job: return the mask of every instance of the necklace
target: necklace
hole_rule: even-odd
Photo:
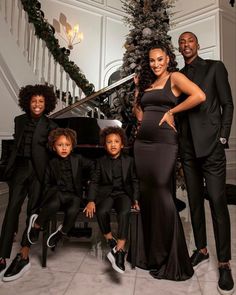
[[[152,84],[152,88],[154,88],[159,85],[159,82],[167,78],[167,76],[168,78],[170,74],[168,73],[167,75],[159,79],[158,79]]]

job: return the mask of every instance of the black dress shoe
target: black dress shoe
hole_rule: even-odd
[[[232,273],[230,268],[228,265],[224,265],[220,267],[219,268],[219,273],[218,290],[222,295],[230,295],[234,293],[234,282],[232,277]]]
[[[209,261],[209,253],[205,254],[204,254],[198,250],[195,250],[190,258],[191,263],[193,267],[197,267]]]
[[[3,281],[7,282],[15,280],[21,277],[31,266],[30,261],[29,263],[29,258],[25,259],[23,259],[20,253],[18,253],[4,274],[3,279]]]
[[[107,255],[107,257],[111,263],[112,264],[112,268],[118,272],[122,274],[125,272],[125,255],[126,253],[122,250],[121,249],[117,251],[115,246]]]

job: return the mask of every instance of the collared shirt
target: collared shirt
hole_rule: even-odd
[[[124,193],[124,189],[122,173],[122,168],[121,157],[119,156],[120,157],[113,159],[115,158],[110,158],[112,170],[112,179],[113,187],[112,194],[110,194],[114,197],[116,196]]]
[[[19,150],[18,151],[17,156],[22,157],[28,159],[30,159],[32,155],[32,141],[35,130],[40,118],[35,119],[30,117],[29,117],[26,123],[23,134],[20,144]]]
[[[193,80],[196,69],[200,60],[200,57],[198,56],[189,64],[185,64],[185,67],[183,69],[183,73],[191,80]]]
[[[59,183],[59,187],[60,191],[75,193],[75,190],[73,180],[72,169],[71,165],[70,156],[69,157],[63,158],[59,157],[60,176],[58,183]]]

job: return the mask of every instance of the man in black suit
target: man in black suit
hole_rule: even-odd
[[[52,88],[45,85],[28,85],[20,89],[19,98],[19,105],[25,114],[15,117],[14,144],[6,169],[5,174],[8,180],[9,190],[9,200],[3,221],[0,242],[0,275],[3,274],[6,264],[6,258],[10,258],[14,235],[18,224],[18,219],[23,202],[28,196],[27,213],[27,218],[26,223],[28,223],[29,217],[38,206],[40,201],[41,189],[43,182],[45,170],[49,158],[49,154],[46,146],[49,132],[58,126],[53,121],[46,116],[55,108],[56,102],[56,98]],[[30,269],[29,255],[30,245],[27,238],[26,230],[24,231],[21,243],[22,248],[5,272],[3,277],[3,281],[11,281],[20,278],[26,270]]]
[[[215,239],[217,256],[219,263],[219,271],[220,275],[218,283],[218,289],[221,294],[233,294],[234,284],[231,272],[229,260],[231,259],[230,221],[225,192],[226,166],[226,159],[224,149],[227,145],[231,127],[233,114],[233,104],[230,86],[228,80],[227,70],[221,61],[208,60],[204,60],[198,56],[198,51],[199,47],[198,40],[195,34],[191,32],[183,32],[179,38],[179,49],[185,61],[185,67],[180,71],[200,87],[206,93],[206,102],[186,112],[179,116],[179,133],[180,153],[182,160],[188,194],[194,238],[197,250],[191,255],[191,260],[194,267],[198,266],[202,263],[208,261],[209,257],[207,250],[206,228],[204,206],[204,184],[208,192],[213,224]]]

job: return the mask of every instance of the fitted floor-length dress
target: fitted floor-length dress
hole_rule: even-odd
[[[141,105],[144,113],[143,120],[137,135],[134,145],[134,153],[137,171],[140,182],[141,198],[140,202],[141,208],[141,216],[143,232],[139,234],[137,260],[137,266],[146,269],[155,270],[155,277],[159,279],[181,280],[185,280],[189,278],[193,275],[193,269],[190,262],[181,221],[174,202],[171,183],[172,177],[175,167],[178,150],[177,139],[177,134],[166,122],[160,126],[158,125],[165,112],[174,107],[177,103],[177,99],[171,91],[171,79],[169,77],[163,89],[155,89],[145,92],[141,100]]]

